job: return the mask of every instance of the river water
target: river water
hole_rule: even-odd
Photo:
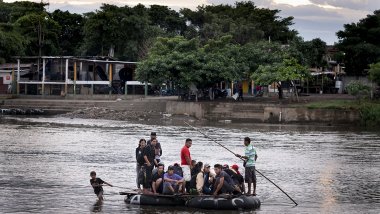
[[[135,161],[134,152],[140,138],[147,138],[151,131],[156,131],[163,150],[163,161],[166,165],[179,162],[179,152],[187,137],[193,138],[192,158],[210,164],[223,163],[243,165],[233,155],[216,144],[206,139],[199,133],[185,126],[137,124],[123,121],[116,121],[58,118],[17,118],[11,122],[0,117],[0,185],[1,189],[0,200],[0,213],[87,213],[97,211],[108,213],[213,213],[209,211],[178,208],[165,208],[132,206],[124,203],[123,197],[117,192],[135,188]],[[380,133],[373,132],[338,130],[334,127],[260,126],[247,125],[235,126],[231,124],[217,127],[207,126],[200,127],[202,131],[214,138],[236,153],[243,153],[243,138],[247,136],[251,137],[258,152],[257,169],[277,184],[300,204],[296,207],[284,194],[262,177],[258,176],[258,196],[262,202],[261,208],[250,213],[380,213]],[[89,181],[89,174],[94,169],[99,177],[117,187],[105,187],[105,202],[99,206],[94,206],[96,199]],[[236,213],[227,211],[222,213]]]

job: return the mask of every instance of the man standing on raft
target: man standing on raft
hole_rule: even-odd
[[[192,141],[189,137],[187,140],[186,138],[185,144],[181,150],[180,157],[181,155],[181,166],[183,174],[183,177],[186,182],[186,191],[189,191],[189,186],[188,186],[191,179],[191,174],[192,164],[191,166],[192,160],[190,155],[190,151],[189,149],[192,145]]]
[[[255,163],[257,159],[257,153],[255,148],[251,143],[251,141],[249,137],[245,137],[244,139],[245,151],[245,156],[242,156],[238,154],[236,154],[237,157],[245,159],[245,182],[248,183],[248,188],[247,195],[251,195],[251,186],[253,182],[253,191],[252,195],[256,196],[256,180],[255,167]]]

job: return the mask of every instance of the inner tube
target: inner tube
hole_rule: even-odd
[[[130,194],[132,195],[127,195],[125,198],[125,202],[130,204],[137,205],[143,205],[162,206],[181,206],[185,205],[185,201],[181,198],[175,197],[172,195],[154,195],[134,194]]]
[[[243,195],[237,196],[221,196],[215,197],[211,195],[203,195],[199,196],[193,195],[150,195],[131,193],[124,193],[121,195],[126,195],[125,202],[130,204],[137,205],[165,206],[183,206],[200,209],[215,210],[253,210],[259,208],[261,204],[259,199],[254,196],[247,196]]]
[[[226,198],[220,197],[216,198],[212,196],[208,197],[195,197],[189,200],[187,200],[186,205],[188,207],[196,208],[200,209],[217,210],[234,210],[241,209],[250,210],[259,208],[261,204],[260,201],[257,197],[241,195],[240,197]]]

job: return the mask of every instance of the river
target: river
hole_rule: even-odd
[[[5,118],[0,118],[0,184],[1,188],[0,201],[0,213],[87,213],[91,212],[118,213],[214,213],[210,211],[176,208],[165,208],[132,206],[123,202],[124,197],[117,192],[135,188],[135,149],[140,138],[148,138],[151,131],[156,131],[163,150],[163,161],[166,166],[179,161],[179,152],[186,138],[192,138],[193,142],[191,152],[193,159],[206,163],[237,164],[242,167],[241,162],[225,149],[205,138],[199,133],[184,125],[160,125],[138,124],[122,121],[71,119],[59,118],[15,118],[11,121]],[[226,124],[217,126],[201,126],[201,130],[217,140],[236,153],[243,153],[243,137],[250,136],[258,152],[257,169],[277,184],[300,204],[296,207],[284,194],[262,177],[258,176],[258,196],[262,202],[261,209],[246,213],[380,213],[380,134],[375,132],[344,130],[330,127],[245,125]],[[89,181],[89,174],[94,169],[99,177],[117,187],[105,187],[105,202],[100,206],[94,206],[96,199]],[[228,211],[220,213],[237,213]]]

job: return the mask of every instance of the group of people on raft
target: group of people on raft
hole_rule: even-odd
[[[235,164],[230,167],[226,164],[216,164],[213,166],[215,174],[212,172],[210,164],[203,164],[203,162],[197,162],[191,158],[190,151],[193,141],[189,138],[185,140],[185,144],[180,151],[181,163],[168,166],[167,171],[165,171],[165,166],[161,161],[162,151],[161,144],[158,142],[156,133],[152,131],[150,140],[140,139],[138,147],[136,149],[136,168],[137,176],[136,183],[139,190],[144,194],[162,194],[171,195],[187,193],[192,194],[204,195],[234,194],[238,195],[243,194],[248,195],[256,195],[256,184],[255,163],[257,159],[257,153],[255,147],[253,146],[249,137],[244,138],[245,151],[243,155],[235,154],[244,161],[244,166],[245,170],[244,177],[239,171],[239,167]],[[107,185],[112,187],[112,185],[96,177],[96,172],[92,171],[90,174],[91,177],[90,182],[99,200],[103,200],[103,190],[102,186]],[[245,183],[248,183],[248,190],[245,192]],[[143,188],[141,191],[141,185]]]
[[[236,156],[244,160],[245,173],[244,177],[239,171],[239,167],[235,164],[230,167],[226,164],[216,164],[213,166],[215,174],[212,172],[210,164],[203,164],[203,162],[197,162],[191,158],[190,151],[193,141],[189,138],[185,140],[185,144],[180,151],[181,164],[174,164],[169,166],[165,172],[165,165],[161,162],[162,150],[160,143],[158,141],[156,133],[152,131],[150,140],[140,139],[139,145],[136,149],[136,159],[137,163],[136,167],[137,177],[136,183],[139,190],[144,194],[164,194],[168,195],[175,194],[182,194],[186,193],[203,195],[204,194],[216,196],[220,194],[237,194],[256,195],[256,183],[255,164],[257,157],[256,148],[252,145],[249,137],[244,137],[245,152],[244,156],[236,154]],[[245,191],[245,181],[248,185],[248,190]],[[141,185],[143,188],[141,191]]]

